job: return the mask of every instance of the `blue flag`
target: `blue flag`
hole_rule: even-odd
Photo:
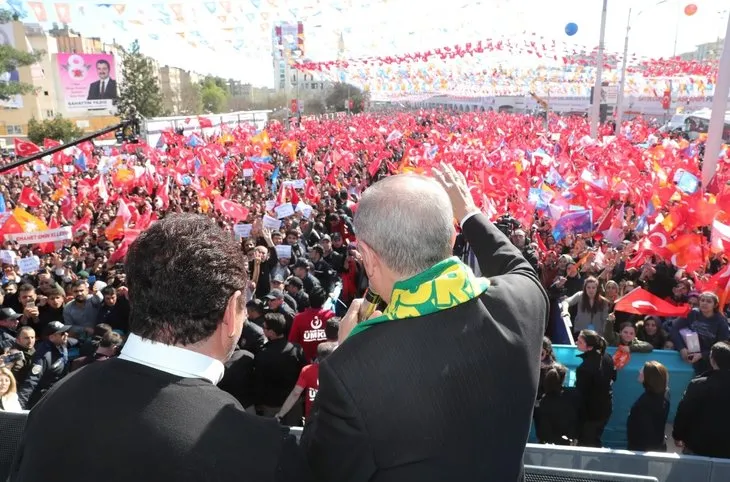
[[[201,139],[196,135],[192,134],[188,140],[187,146],[192,147],[197,147],[197,146],[202,144],[203,143]]]
[[[275,190],[278,182],[279,172],[279,167],[277,166],[272,173],[270,177],[272,184],[272,189]]]
[[[82,171],[86,171],[87,169],[86,157],[84,153],[82,151],[82,153],[78,154],[80,155],[74,159],[74,165],[77,167]]]
[[[687,194],[692,194],[696,192],[699,186],[699,179],[695,176],[689,172],[683,169],[676,170],[676,172],[673,179],[677,186],[680,190]]]
[[[4,194],[0,193],[0,213],[2,213],[6,211],[6,202],[4,196]]]
[[[565,214],[557,221],[553,231],[553,236],[556,242],[562,240],[568,233],[577,234],[593,231],[592,209],[587,210],[577,211],[572,211]]]
[[[552,194],[542,189],[538,188],[530,188],[528,196],[528,202],[535,205],[536,209],[543,210],[548,208],[548,205],[552,198]]]

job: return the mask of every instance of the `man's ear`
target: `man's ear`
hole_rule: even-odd
[[[365,243],[359,240],[358,245],[358,249],[362,257],[363,265],[365,269],[368,278],[372,278],[374,271],[377,270],[380,262],[380,260],[376,253]]]
[[[236,322],[239,315],[240,309],[243,303],[242,292],[238,290],[232,294],[227,303],[226,309],[224,313],[223,323],[225,328],[224,332],[227,337],[232,338],[236,332]],[[245,310],[243,310],[244,321],[245,323]]]

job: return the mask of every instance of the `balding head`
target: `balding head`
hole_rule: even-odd
[[[354,218],[355,233],[358,239],[372,249],[385,266],[394,273],[404,278],[412,276],[451,256],[454,234],[452,207],[448,195],[440,185],[430,178],[408,174],[387,177],[367,189],[363,194]]]

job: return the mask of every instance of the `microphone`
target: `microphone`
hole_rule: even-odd
[[[376,293],[369,287],[366,291],[364,295],[364,299],[362,309],[363,316],[361,321],[369,319],[376,310],[384,311],[388,304]]]

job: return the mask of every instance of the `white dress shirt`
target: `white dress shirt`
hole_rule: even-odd
[[[220,361],[205,355],[179,347],[164,344],[146,339],[132,333],[128,338],[118,358],[147,366],[155,369],[185,378],[201,378],[209,381],[215,385],[222,379],[224,372],[224,366]]]

